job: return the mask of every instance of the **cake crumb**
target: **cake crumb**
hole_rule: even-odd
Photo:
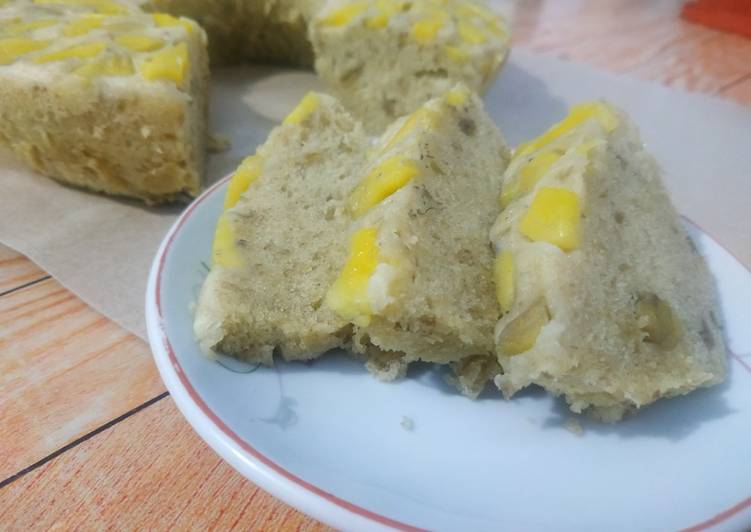
[[[208,137],[208,151],[212,153],[219,153],[227,151],[231,146],[231,142],[229,138],[224,135],[217,133],[210,133]]]
[[[407,431],[412,431],[414,428],[414,423],[412,419],[406,416],[402,416],[402,419],[400,424],[403,429]]]
[[[569,417],[564,424],[564,428],[577,436],[581,436],[584,434],[584,430],[579,421],[575,418]]]

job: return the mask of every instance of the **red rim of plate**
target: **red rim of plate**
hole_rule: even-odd
[[[380,524],[400,530],[413,531],[424,530],[368,510],[334,495],[288,471],[257,450],[248,442],[243,439],[222,421],[208,406],[193,387],[183,370],[175,354],[164,328],[161,301],[161,279],[167,255],[178,232],[196,208],[218,188],[230,179],[231,175],[222,179],[203,192],[181,215],[169,232],[168,240],[160,252],[153,295],[156,307],[162,341],[170,362],[184,388],[197,407],[216,428],[237,444],[254,459],[271,469],[289,481],[317,496],[343,509]],[[683,532],[699,532],[715,526],[738,514],[751,506],[751,496],[735,505],[702,522],[684,529]],[[730,255],[751,274],[751,270],[716,239],[710,235],[690,219],[684,216],[687,221],[708,236]],[[731,356],[745,369],[751,374],[751,367],[739,356],[728,350]]]

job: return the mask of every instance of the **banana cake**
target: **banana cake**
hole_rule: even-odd
[[[326,290],[336,277],[338,265],[346,258],[346,242],[341,240],[349,225],[345,198],[358,179],[352,170],[360,164],[370,143],[362,128],[336,100],[323,94],[309,93],[258,150],[243,162],[231,179],[225,200],[225,211],[218,221],[214,238],[211,270],[203,286],[197,306],[194,330],[204,351],[216,350],[250,361],[272,364],[275,349],[286,360],[301,360],[313,358],[330,349],[347,345],[348,323],[323,304]]]
[[[385,380],[401,376],[409,362],[420,360],[442,363],[454,362],[458,388],[472,396],[497,372],[492,332],[499,315],[493,288],[493,254],[487,243],[487,231],[500,210],[496,200],[509,153],[500,134],[483,110],[481,102],[465,87],[458,85],[392,125],[374,145],[360,126],[335,99],[312,92],[238,170],[229,185],[225,212],[218,221],[214,244],[213,265],[199,297],[194,329],[204,350],[216,350],[248,360],[271,364],[275,352],[287,360],[314,358],[334,347],[349,347],[364,359],[369,370]]]
[[[208,52],[205,30],[183,14],[193,17],[208,29],[210,50],[215,60],[226,63],[253,61],[314,66],[322,80],[371,134],[379,134],[396,118],[414,110],[426,100],[447,90],[459,80],[474,90],[483,90],[500,68],[508,52],[509,40],[504,21],[478,0],[379,0],[374,2],[357,0],[151,0],[13,0],[0,3],[0,142],[37,171],[65,183],[95,191],[160,203],[195,196],[201,188],[206,154],[206,115],[208,80]]]
[[[394,120],[417,109],[422,103],[448,90],[457,82],[462,82],[475,92],[482,92],[491,81],[506,59],[510,43],[508,28],[502,17],[490,9],[483,0],[150,0],[144,7],[192,17],[207,29],[212,58],[219,62],[258,61],[313,67],[326,86],[364,126],[371,134],[379,134]]]
[[[158,203],[198,194],[204,173],[208,69],[205,34],[195,22],[160,13],[146,14],[130,3],[112,0],[36,0],[11,2],[0,6],[0,146],[5,146],[38,172],[73,186]]]
[[[537,384],[557,395],[563,395],[574,412],[587,410],[603,420],[612,421],[659,398],[679,395],[720,382],[725,376],[725,352],[712,278],[703,260],[686,233],[665,189],[655,160],[645,151],[635,127],[624,114],[605,103],[597,102],[574,106],[568,116],[540,137],[518,147],[507,170],[500,199],[504,209],[491,230],[491,238],[496,254],[494,269],[499,306],[503,314],[496,327],[495,336],[498,357],[503,373],[494,379],[506,397],[531,384]]]
[[[498,130],[483,110],[481,102],[465,86],[458,86],[425,104],[414,113],[398,121],[386,131],[366,161],[362,178],[348,198],[348,208],[352,218],[348,259],[326,297],[325,303],[354,325],[354,350],[366,352],[369,345],[400,357],[407,363],[418,360],[440,363],[458,362],[472,356],[487,356],[493,352],[492,331],[498,317],[498,307],[493,295],[492,254],[487,242],[487,232],[500,210],[496,200],[507,159],[507,150]]]

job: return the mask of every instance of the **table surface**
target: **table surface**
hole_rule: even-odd
[[[36,528],[215,528],[324,530],[325,526],[268,495],[235,472],[201,441],[175,408],[158,375],[147,344],[100,315],[23,256],[0,245],[0,435],[0,528],[27,529]],[[684,22],[678,17],[681,0],[531,0],[508,5],[516,44],[570,60],[688,90],[710,93],[751,106],[751,40]]]

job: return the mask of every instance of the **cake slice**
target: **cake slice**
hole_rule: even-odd
[[[564,395],[573,412],[588,410],[601,419],[611,421],[660,398],[679,395],[720,382],[725,376],[725,352],[712,279],[704,262],[687,235],[661,181],[660,172],[653,158],[646,152],[631,121],[606,103],[589,103],[574,107],[566,118],[538,138],[519,146],[506,172],[500,203],[505,207],[490,233],[497,254],[495,264],[497,297],[503,314],[496,327],[497,358],[504,372],[494,380],[506,397],[531,384],[537,384],[557,395]]]
[[[510,45],[508,30],[502,18],[488,8],[484,2],[472,0],[382,0],[372,1],[350,0],[328,0],[312,21],[309,34],[314,50],[316,71],[332,92],[349,108],[354,109],[369,131],[380,133],[395,119],[413,111],[430,98],[437,97],[461,82],[475,92],[482,93],[505,61]]]
[[[338,267],[346,258],[346,241],[341,239],[350,224],[345,200],[358,179],[353,169],[362,164],[369,142],[361,126],[332,97],[311,92],[258,149],[256,154],[246,159],[235,173],[229,185],[225,202],[226,211],[217,222],[211,270],[201,291],[194,326],[196,337],[204,350],[222,352],[250,361],[272,365],[275,351],[286,360],[307,360],[348,343],[351,332],[347,322],[323,304],[328,287],[336,278]]]
[[[465,86],[457,86],[391,126],[370,153],[362,172],[362,179],[348,197],[347,206],[353,222],[349,232],[349,254],[324,303],[354,325],[354,349],[366,353],[369,347],[388,353],[406,363],[419,360],[445,364],[476,356],[490,357],[494,351],[492,331],[500,314],[494,297],[492,270],[493,256],[485,235],[500,211],[497,200],[502,172],[506,165],[507,150],[498,130],[483,110],[481,102]]]
[[[208,67],[205,34],[194,22],[164,14],[145,14],[129,2],[110,0],[36,0],[32,2],[15,0],[0,7],[0,143],[40,173],[67,184],[99,192],[140,199],[150,203],[159,203],[196,195],[201,187],[205,158]]]
[[[311,92],[234,175],[227,191],[226,211],[218,221],[213,250],[213,265],[200,294],[194,327],[199,342],[205,351],[219,351],[250,361],[272,364],[275,353],[288,360],[311,359],[334,347],[352,348],[378,377],[389,380],[403,375],[409,362],[420,360],[443,363],[464,361],[455,368],[460,390],[474,396],[496,372],[492,331],[499,314],[493,291],[492,267],[493,255],[485,235],[500,209],[496,201],[508,153],[499,132],[484,113],[480,101],[464,87],[457,87],[394,124],[373,146],[359,124],[331,97]]]

